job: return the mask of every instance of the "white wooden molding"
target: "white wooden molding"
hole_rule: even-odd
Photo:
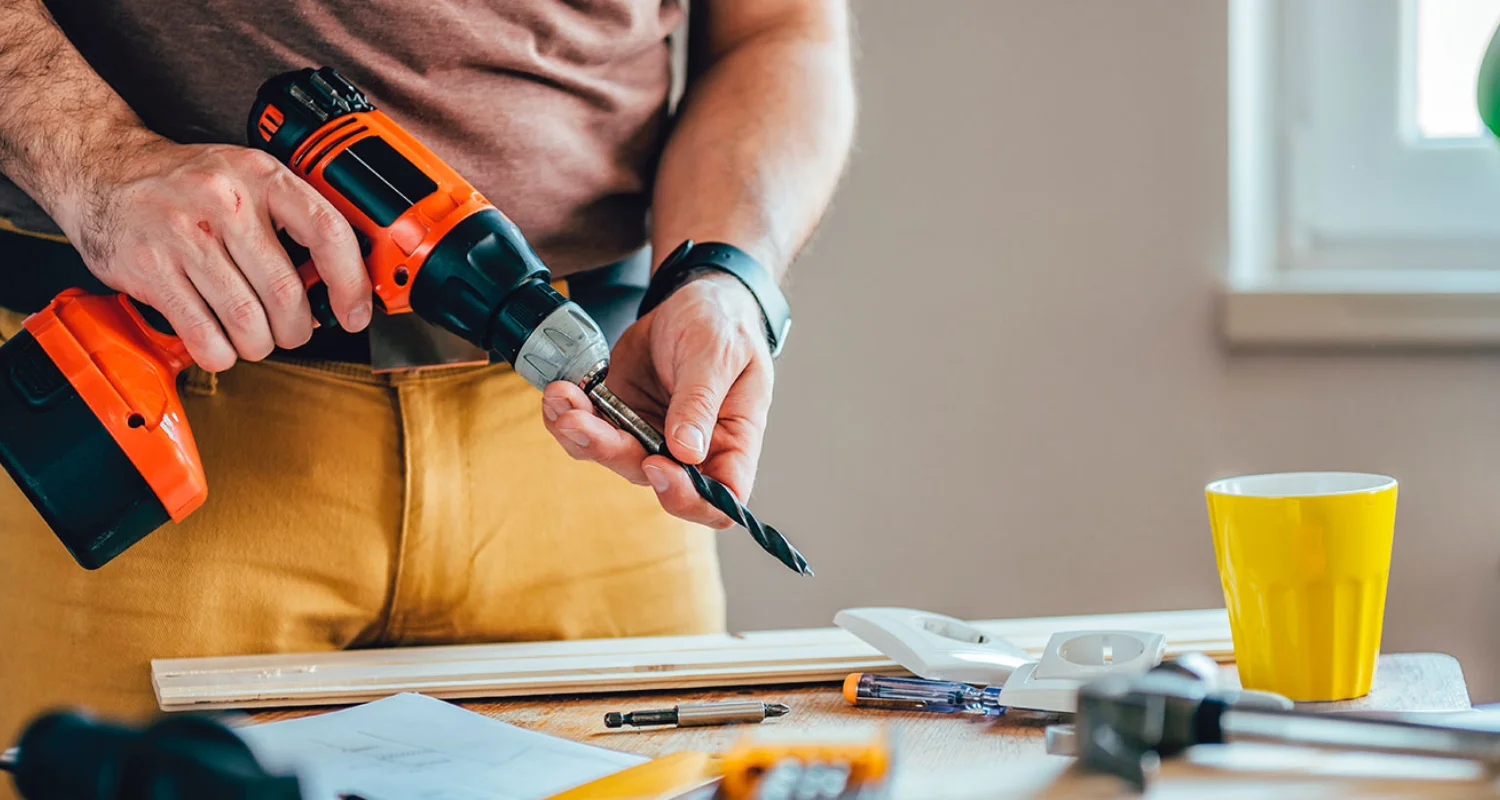
[[[1232,280],[1224,295],[1221,316],[1223,334],[1231,345],[1245,347],[1357,347],[1361,346],[1487,348],[1500,347],[1500,271],[1419,271],[1287,270],[1259,279]]]
[[[901,669],[869,646],[837,627],[748,633],[400,648],[310,653],[152,660],[152,680],[159,706],[166,711],[360,703],[408,690],[450,699],[610,692],[839,681],[853,671],[899,673]],[[1196,650],[1222,660],[1232,659],[1232,643],[1225,609],[981,621],[973,623],[987,633],[1009,639],[1037,657],[1053,632],[1085,629],[1124,629],[1160,632],[1167,636],[1169,655]]]

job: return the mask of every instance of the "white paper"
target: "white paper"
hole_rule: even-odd
[[[350,796],[372,800],[537,800],[645,761],[643,757],[594,747],[522,729],[433,698],[409,693],[322,715],[245,727],[239,731],[268,769],[297,772],[305,799],[330,800]]]

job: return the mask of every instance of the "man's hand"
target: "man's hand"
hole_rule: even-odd
[[[276,347],[293,348],[308,342],[315,326],[303,284],[275,235],[278,227],[311,251],[315,267],[328,286],[332,308],[345,330],[361,331],[371,318],[371,287],[352,228],[326,199],[267,153],[229,145],[179,145],[144,132],[137,143],[120,148],[116,159],[89,177],[90,190],[56,209],[55,219],[83,256],[87,265],[105,284],[157,309],[172,325],[196,363],[208,371],[225,371],[240,357],[258,362]]]
[[[704,472],[727,485],[744,502],[752,489],[772,395],[773,371],[761,309],[749,291],[731,275],[710,272],[686,284],[626,330],[614,349],[607,384],[616,395],[664,431],[671,454],[684,463],[701,465]],[[677,517],[722,529],[733,523],[698,496],[682,468],[663,456],[647,456],[635,439],[598,416],[581,388],[559,381],[546,388],[542,402],[547,428],[573,458],[599,462],[635,483],[652,485],[664,509]]]
[[[370,284],[351,227],[324,198],[266,153],[227,145],[178,145],[152,132],[77,52],[39,0],[0,0],[0,170],[43,206],[101,281],[157,309],[173,326],[193,359],[203,368],[220,372],[240,357],[258,361],[276,346],[295,347],[309,340],[314,325],[304,288],[274,234],[281,227],[310,251],[342,327],[361,330],[371,318]]]

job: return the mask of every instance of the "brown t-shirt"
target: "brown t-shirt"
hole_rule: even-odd
[[[683,16],[678,0],[112,0],[47,0],[47,6],[81,53],[153,130],[180,142],[245,143],[246,118],[259,84],[277,73],[307,66],[333,65],[387,113],[461,173],[514,221],[558,276],[615,261],[644,245],[652,177],[666,132],[671,69],[668,36]],[[29,230],[57,230],[24,193],[0,177],[0,215]]]

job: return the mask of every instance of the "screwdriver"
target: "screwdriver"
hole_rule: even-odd
[[[609,712],[605,714],[604,721],[607,728],[618,728],[627,725],[637,727],[668,725],[687,727],[739,723],[760,723],[766,719],[783,716],[791,710],[786,704],[739,700],[710,703],[676,705],[669,709],[659,709],[630,712]]]
[[[1000,687],[978,688],[965,683],[889,676],[866,673],[853,673],[847,677],[843,685],[843,697],[852,705],[907,710],[919,710],[949,713],[963,712],[994,716],[1004,714],[1007,708],[999,703]]]

